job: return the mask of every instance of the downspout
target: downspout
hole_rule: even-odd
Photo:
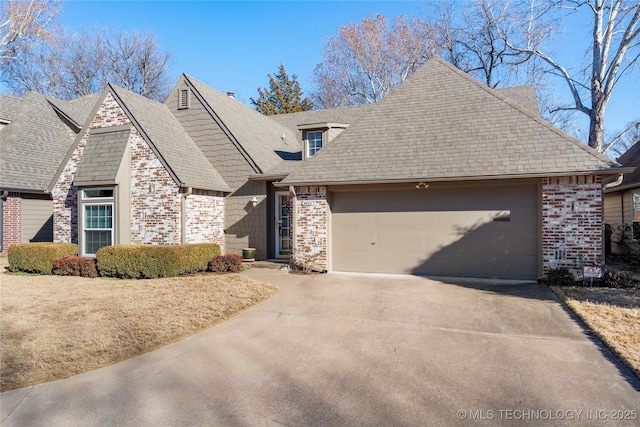
[[[623,181],[623,174],[619,174],[616,180],[612,182],[603,185],[603,191],[613,187],[619,186]]]
[[[3,212],[4,206],[3,207],[4,201],[8,198],[9,192],[7,191],[2,191],[2,192],[0,196],[0,252],[2,252],[4,248],[3,238],[4,238]]]
[[[181,244],[186,244],[186,235],[187,231],[186,222],[186,198],[193,193],[193,187],[187,187],[187,190],[181,196]]]

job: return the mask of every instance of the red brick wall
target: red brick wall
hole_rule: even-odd
[[[545,275],[548,269],[564,266],[573,269],[580,269],[584,262],[601,262],[603,257],[602,248],[603,241],[602,198],[602,184],[600,176],[592,175],[568,177],[553,177],[543,178],[542,187],[542,222],[543,268]]]
[[[2,255],[7,256],[9,246],[20,243],[21,241],[21,225],[22,221],[21,216],[21,202],[22,200],[18,193],[9,193],[8,197],[3,203],[3,225],[2,223],[3,231],[3,244]]]

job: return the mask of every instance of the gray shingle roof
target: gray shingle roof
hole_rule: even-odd
[[[11,123],[5,126],[0,133],[0,186],[4,189],[11,189],[24,192],[46,192],[49,185],[56,173],[59,166],[73,142],[75,135],[60,119],[46,97],[32,92],[27,94],[21,101]]]
[[[11,121],[16,114],[21,101],[22,99],[2,94],[0,94],[0,121]]]
[[[70,100],[60,100],[49,98],[49,100],[52,104],[63,112],[80,128],[82,127],[89,114],[101,95],[100,93],[96,93]]]
[[[527,109],[539,116],[540,114],[540,110],[535,91],[534,86],[530,85],[521,85],[523,86],[518,86],[494,89],[505,97],[510,99],[519,106]]]
[[[299,138],[301,134],[296,127],[299,125],[317,123],[339,123],[354,124],[369,111],[373,108],[376,108],[374,104],[361,105],[319,110],[313,110],[301,112],[284,114],[269,116],[270,118],[295,131]]]
[[[116,184],[116,178],[127,144],[131,130],[130,126],[108,127],[109,132],[100,132],[92,131],[89,135],[87,143],[74,178],[74,183],[78,186],[97,185]]]
[[[230,192],[231,190],[227,184],[182,127],[178,121],[165,104],[159,103],[121,88],[109,85],[115,97],[121,101],[121,106],[129,112],[129,118],[136,123],[136,127],[156,150],[167,167],[181,186],[190,186],[198,189]]]
[[[259,168],[261,172],[274,167],[285,159],[301,158],[301,149],[297,133],[253,109],[189,76],[185,75],[186,79],[224,124],[231,135],[238,142]]]
[[[618,158],[618,162],[623,166],[636,168],[634,172],[625,175],[622,184],[617,187],[610,188],[607,192],[613,192],[636,187],[640,187],[640,141],[638,141],[628,150],[624,154]]]
[[[305,166],[284,179],[282,183],[325,183],[412,180],[482,179],[506,176],[555,175],[599,171],[611,174],[618,164],[556,128],[527,109],[520,107],[498,92],[488,88],[440,59],[432,59],[398,87],[356,124],[345,131],[308,161]]]

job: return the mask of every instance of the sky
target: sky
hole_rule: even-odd
[[[289,74],[296,74],[303,90],[311,90],[314,67],[321,62],[325,38],[336,34],[338,27],[361,20],[368,15],[381,13],[390,20],[397,14],[424,16],[429,12],[429,5],[423,1],[215,1],[88,1],[66,0],[61,17],[61,24],[70,29],[86,29],[95,26],[108,26],[126,30],[150,31],[157,36],[160,46],[172,54],[170,74],[175,82],[181,73],[185,73],[223,92],[234,92],[238,100],[248,104],[250,98],[257,98],[257,87],[268,87],[268,75],[276,72],[281,62]],[[640,119],[640,70],[636,69],[633,74],[623,80],[607,109],[607,129],[623,129],[632,119]],[[578,65],[584,58],[585,44],[588,40],[588,22],[582,22],[587,17],[575,17],[558,39],[556,54],[562,59],[563,64]],[[559,98],[566,98],[570,95],[563,83],[558,82],[556,94]]]

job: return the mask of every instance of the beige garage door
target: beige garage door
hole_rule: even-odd
[[[457,187],[433,185],[426,189],[404,188],[364,191],[332,191],[330,201],[332,213],[332,261],[334,271],[401,273],[470,277],[533,279],[537,277],[538,256],[537,219],[537,188],[535,184],[521,185],[489,185],[478,187]]]

